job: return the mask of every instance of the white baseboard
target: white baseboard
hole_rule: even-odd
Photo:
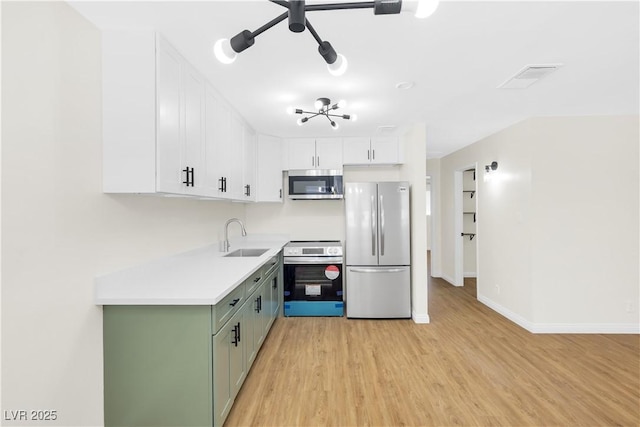
[[[459,285],[455,285],[455,280],[451,277],[447,275],[443,274],[442,274],[441,278],[443,279],[453,286],[457,286]]]
[[[631,323],[627,324],[605,323],[600,324],[592,323],[535,323],[530,321],[495,302],[479,294],[478,300],[490,308],[532,333],[567,334],[640,334],[640,324],[635,324]]]
[[[478,295],[478,301],[479,301],[500,314],[527,330],[533,332],[532,330],[533,324],[523,317],[497,303],[482,295]]]
[[[430,318],[428,314],[418,314],[414,312],[412,312],[412,318],[415,324],[426,324],[430,323]]]
[[[640,325],[636,324],[617,324],[613,323],[599,324],[586,323],[570,324],[542,323],[535,323],[532,328],[531,332],[536,333],[563,334],[640,334]]]

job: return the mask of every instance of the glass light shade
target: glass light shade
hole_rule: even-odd
[[[331,121],[331,125],[333,129],[333,130],[337,130],[339,127],[338,123],[334,122],[336,121]]]
[[[351,116],[350,114],[350,120],[354,122],[357,121],[358,116],[356,114],[352,114]]]
[[[316,110],[319,110],[323,108],[323,104],[321,100],[320,101],[319,99],[314,102],[314,106]]]
[[[295,111],[294,108],[295,107],[290,106],[288,107],[287,107],[286,111],[289,115],[293,115]]]
[[[348,63],[346,59],[342,54],[338,54],[335,62],[327,65],[330,74],[335,76],[339,76],[345,73],[347,69]]]
[[[302,126],[304,122],[303,122],[302,118],[301,118],[297,120],[297,124],[300,126]]]
[[[439,0],[419,0],[415,14],[415,17],[420,18],[426,18],[430,16],[434,13],[437,8],[439,4]]]
[[[218,40],[214,45],[213,51],[216,58],[219,61],[224,64],[230,64],[234,62],[238,54],[232,49],[229,39],[224,38]]]
[[[343,99],[340,99],[337,104],[338,108],[345,108],[347,105],[347,101]]]

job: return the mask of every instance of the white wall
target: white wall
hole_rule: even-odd
[[[412,318],[417,323],[429,323],[428,300],[427,243],[426,239],[427,225],[425,213],[426,199],[426,163],[425,165],[427,143],[426,128],[424,124],[416,124],[413,128],[409,129],[402,139],[406,162],[400,169],[400,180],[411,182],[411,271],[412,293]]]
[[[428,159],[426,163],[426,174],[431,177],[431,229],[430,245],[431,257],[431,262],[429,274],[433,277],[442,277],[442,246],[441,242],[442,230],[441,223],[442,219],[441,204],[441,193],[442,193],[440,173],[440,159]]]
[[[443,278],[453,276],[455,265],[453,223],[453,174],[462,166],[477,162],[481,168],[495,159],[500,164],[496,172],[478,179],[478,298],[533,332],[638,332],[639,271],[638,266],[638,203],[639,193],[638,160],[638,117],[564,117],[529,119],[441,159],[442,225],[442,258]],[[632,312],[625,311],[630,303]]]
[[[532,203],[532,214],[535,219],[532,231],[532,273],[534,310],[533,321],[539,330],[553,331],[568,323],[577,330],[584,329],[603,331],[633,329],[639,332],[638,303],[640,299],[639,256],[639,189],[640,122],[638,117],[588,117],[532,119],[530,144],[535,142]]]
[[[2,2],[2,373],[2,410],[49,409],[58,411],[58,420],[47,425],[86,426],[103,424],[102,337],[102,310],[93,304],[93,279],[97,274],[116,270],[154,258],[216,242],[226,219],[232,216],[243,217],[244,205],[237,204],[141,196],[104,195],[101,191],[101,56],[99,31],[63,2]],[[16,422],[23,427],[29,422]]]

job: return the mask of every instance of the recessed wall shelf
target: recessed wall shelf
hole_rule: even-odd
[[[463,172],[473,172],[473,179],[475,182],[476,178],[476,170],[474,169],[468,169]]]
[[[471,242],[476,235],[475,233],[461,233],[461,235],[462,237],[467,236],[469,236],[469,239]]]
[[[473,221],[475,224],[476,220],[476,212],[463,212],[463,214],[466,214],[473,215]]]

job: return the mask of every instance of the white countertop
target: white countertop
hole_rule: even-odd
[[[269,249],[259,257],[224,257],[227,253],[219,251],[219,244],[211,245],[163,258],[124,270],[96,277],[95,282],[95,304],[100,305],[215,305],[272,257],[277,254],[288,241],[286,236],[250,236],[233,240],[230,252],[242,248],[258,248]]]

